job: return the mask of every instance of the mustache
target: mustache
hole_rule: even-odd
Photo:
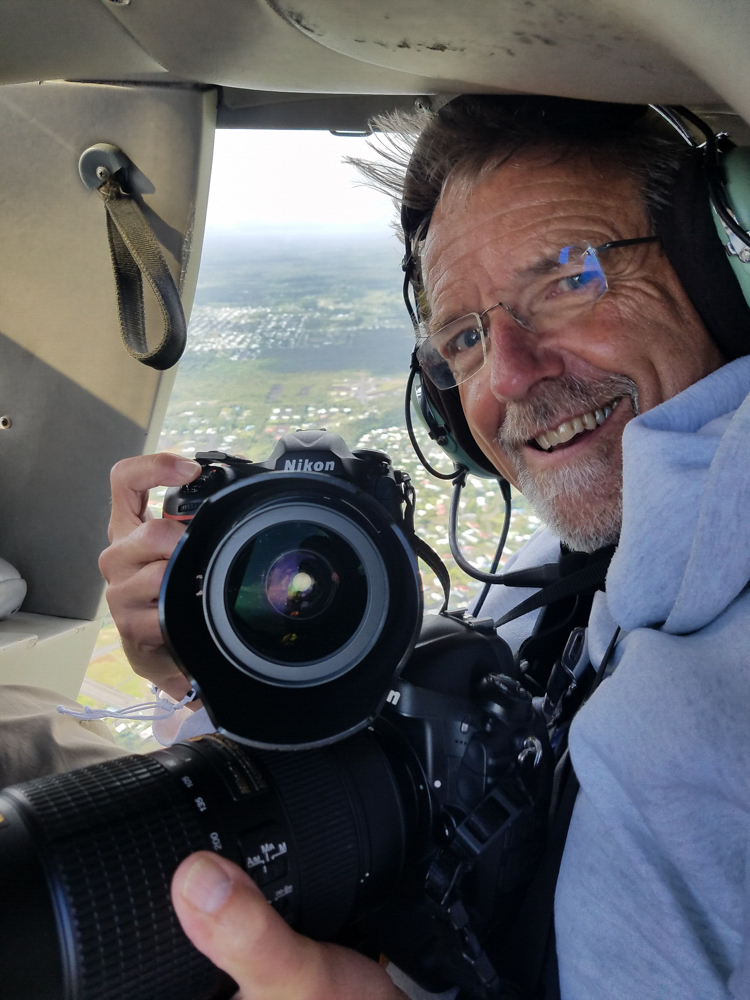
[[[557,426],[565,419],[603,407],[614,399],[627,396],[631,399],[634,413],[638,414],[638,387],[632,379],[623,375],[611,375],[601,379],[585,381],[573,375],[565,375],[553,381],[542,382],[535,391],[533,399],[508,402],[505,417],[496,435],[499,445],[505,449],[512,452],[544,430]]]

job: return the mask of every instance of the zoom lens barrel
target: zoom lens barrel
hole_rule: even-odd
[[[207,736],[147,755],[129,757],[12,787],[0,793],[0,961],[4,1000],[218,1000],[233,995],[234,986],[185,938],[169,901],[170,878],[182,859],[197,849],[214,850],[244,867],[283,917],[301,932],[317,938],[330,938],[346,923],[382,902],[398,881],[409,839],[409,804],[377,736],[365,731],[340,744],[299,754],[249,750],[219,735]]]

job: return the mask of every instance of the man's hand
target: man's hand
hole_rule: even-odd
[[[383,968],[363,956],[340,946],[317,943],[294,932],[274,910],[246,873],[223,857],[206,852],[199,852],[184,860],[176,872],[172,884],[172,901],[184,931],[196,947],[238,983],[242,1000],[405,1000],[405,994],[395,986]]]
[[[180,522],[151,517],[147,507],[148,491],[156,486],[177,486],[194,480],[202,469],[197,462],[166,453],[128,458],[116,464],[111,472],[112,510],[109,528],[110,546],[100,556],[99,567],[108,584],[107,598],[112,615],[123,641],[123,648],[136,673],[148,679],[178,701],[189,691],[189,683],[177,667],[164,646],[158,619],[158,597],[163,574],[172,552],[185,529]]]

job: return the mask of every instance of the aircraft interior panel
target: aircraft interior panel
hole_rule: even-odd
[[[80,153],[97,141],[108,141],[122,148],[132,161],[131,182],[140,192],[145,217],[157,235],[188,312],[195,287],[205,214],[215,115],[215,91],[191,87],[170,88],[54,83],[11,86],[0,91],[0,127],[7,138],[0,151],[3,197],[0,230],[2,261],[0,284],[0,407],[8,425],[0,433],[0,475],[3,485],[0,550],[29,584],[23,611],[60,619],[60,634],[70,632],[70,620],[95,620],[102,612],[103,583],[97,567],[98,554],[106,543],[109,501],[109,469],[121,457],[153,447],[175,372],[159,373],[130,358],[121,339],[102,198],[84,186],[77,170]],[[0,624],[0,646],[17,644],[17,618]],[[146,300],[148,328],[156,331],[162,322],[155,303]],[[0,677],[7,681],[11,650],[0,658]],[[84,658],[77,673],[79,683],[86,665]]]

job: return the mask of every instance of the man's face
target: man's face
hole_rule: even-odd
[[[544,521],[572,547],[586,552],[617,540],[621,524],[622,432],[634,415],[654,407],[719,367],[725,361],[708,335],[657,242],[603,252],[600,260],[609,282],[609,291],[590,307],[539,335],[521,327],[502,307],[488,312],[489,346],[486,366],[458,388],[467,422],[482,451],[507,478],[522,490]],[[481,313],[499,301],[510,302],[519,286],[521,273],[570,244],[586,242],[595,247],[610,241],[650,235],[649,223],[634,181],[623,173],[572,158],[554,164],[530,157],[507,163],[465,192],[448,188],[430,224],[422,259],[434,330],[469,312]],[[580,431],[567,441],[554,442],[572,431]]]

